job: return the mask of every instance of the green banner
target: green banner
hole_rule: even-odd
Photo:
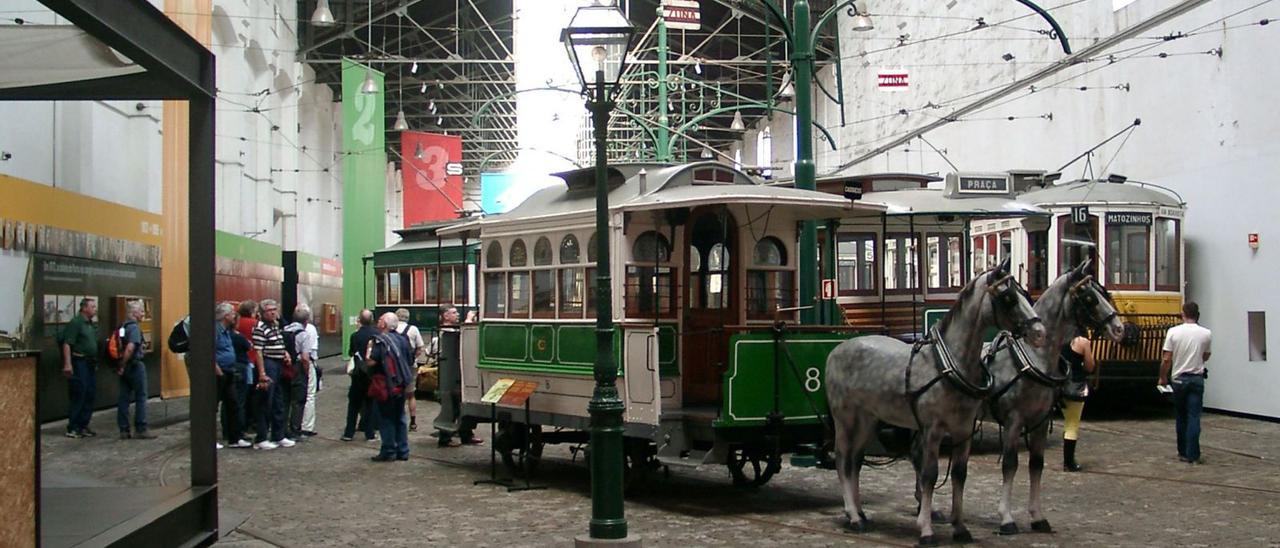
[[[216,231],[215,236],[216,255],[220,257],[273,266],[282,266],[281,246],[222,231]]]
[[[385,246],[385,174],[386,166],[384,100],[385,91],[383,74],[345,58],[342,63],[343,155],[343,269],[344,273],[343,296],[343,342],[355,331],[354,320],[361,309],[372,304],[376,284],[372,283],[372,268],[366,270],[363,257]],[[362,91],[366,78],[372,78],[377,90],[373,94]]]

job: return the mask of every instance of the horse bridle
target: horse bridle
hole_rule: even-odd
[[[1109,294],[1104,287],[1096,281],[1092,275],[1087,275],[1071,286],[1067,294],[1073,299],[1072,312],[1078,326],[1096,329],[1100,329],[1106,326],[1112,320],[1118,316],[1118,311],[1113,308],[1112,312],[1100,320],[1093,320],[1086,312],[1099,304],[1098,297],[1093,292],[1085,291],[1086,287],[1094,288],[1099,293],[1110,300]]]
[[[1018,295],[1030,300],[1024,289],[1016,281],[1011,274],[1006,274],[989,285],[984,289],[993,302],[993,314],[996,318],[996,324],[1000,326],[999,316],[1006,311],[1016,307]],[[1038,322],[1043,322],[1039,317],[1033,317],[1015,323],[1011,333],[1020,338],[1025,335],[1028,328]],[[1005,289],[998,289],[1003,284]]]

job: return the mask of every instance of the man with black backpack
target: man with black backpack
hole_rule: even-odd
[[[115,344],[109,343],[109,347],[119,348],[123,346],[118,352],[116,370],[119,380],[119,390],[117,404],[117,421],[121,439],[156,439],[154,435],[150,433],[147,426],[146,411],[148,393],[147,386],[147,372],[143,361],[146,353],[141,330],[137,323],[146,315],[141,301],[131,301],[127,303],[126,320],[113,336]],[[129,404],[134,403],[134,430],[130,433],[129,412]]]
[[[259,350],[256,357],[258,402],[257,408],[258,416],[254,449],[269,450],[279,447],[293,447],[296,443],[285,435],[285,394],[281,385],[289,381],[284,380],[284,369],[292,366],[292,359],[288,351],[284,335],[278,324],[279,306],[276,301],[268,299],[261,301],[261,319],[253,329],[253,345]]]

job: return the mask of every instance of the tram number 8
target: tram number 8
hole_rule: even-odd
[[[804,388],[807,392],[814,393],[819,391],[822,387],[822,380],[820,376],[821,372],[817,367],[809,367],[805,372]]]

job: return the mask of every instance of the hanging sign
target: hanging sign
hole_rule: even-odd
[[[1153,216],[1152,213],[1133,212],[1107,212],[1105,217],[1107,225],[1112,226],[1148,226],[1152,225]]]
[[[877,74],[877,87],[882,91],[892,92],[897,91],[906,91],[909,86],[909,75],[907,69],[880,69]]]
[[[853,200],[858,200],[862,198],[863,192],[863,187],[862,182],[849,181],[845,183],[843,189],[843,194],[846,199]]]
[[[404,131],[401,135],[402,159],[403,219],[405,228],[421,223],[457,218],[463,202],[462,145],[460,136]]]
[[[700,6],[698,0],[662,0],[662,16],[668,28],[684,30],[701,30],[700,15]]]

